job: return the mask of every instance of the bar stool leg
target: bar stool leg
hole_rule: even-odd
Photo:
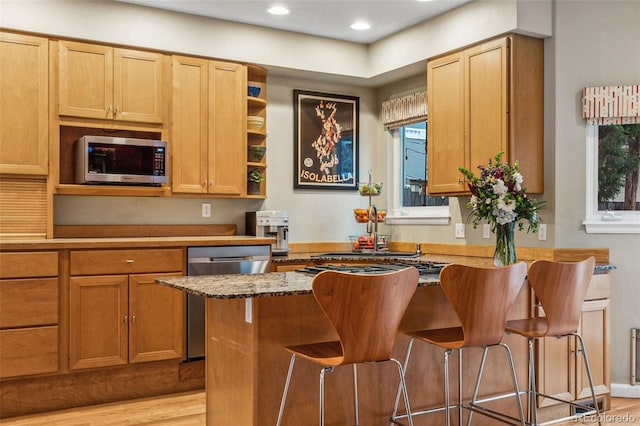
[[[484,368],[488,349],[488,347],[484,347],[478,372],[476,379],[476,383],[474,387],[474,390],[470,404],[472,407],[476,403],[477,397]],[[470,426],[473,414],[473,410],[469,410],[469,414],[467,422],[467,426]]]
[[[517,377],[511,350],[510,350],[509,346],[504,343],[499,343],[506,351],[508,356],[513,383],[514,384],[515,396],[517,403],[520,418],[522,426],[525,426],[524,414],[517,381]]]
[[[528,339],[528,343],[529,361],[528,359],[529,375],[527,397],[527,402],[528,406],[527,413],[527,421],[531,424],[538,425],[537,408],[536,379],[534,352],[534,339]]]
[[[277,421],[275,426],[280,426],[281,424],[283,414],[286,400],[287,396],[295,360],[295,354],[292,354],[289,365],[287,375],[279,409]]]
[[[319,426],[324,426],[324,378],[326,372],[332,372],[334,369],[334,367],[325,367],[320,370],[319,387]]]
[[[357,370],[357,366],[355,363],[352,365],[353,371],[354,393],[354,410],[355,426],[359,426],[359,415],[358,392],[358,387]]]
[[[449,408],[450,410],[449,389],[449,357],[453,351],[451,349],[447,349],[444,353],[444,379],[445,397],[444,395],[445,403],[445,422],[446,426],[450,426],[450,415]]]
[[[462,426],[463,414],[462,398],[463,390],[463,376],[462,372],[463,366],[463,354],[462,356],[463,349],[459,347],[458,352],[458,410],[458,418],[459,416],[458,424]]]
[[[406,371],[413,344],[416,338],[412,337],[409,341],[402,366],[403,376],[402,381],[404,381],[404,374]],[[397,390],[396,396],[392,413],[391,418],[392,423],[396,423],[394,421],[396,418],[399,405],[400,395],[402,390],[400,385]],[[407,409],[407,413],[410,411]]]
[[[582,355],[584,361],[590,388],[591,394],[593,399],[594,407],[596,411],[598,425],[601,425],[601,418],[597,401],[594,388],[593,383],[590,366],[583,338],[579,333],[572,334],[577,338],[580,343]]]
[[[400,384],[404,397],[404,401],[407,412],[407,417],[409,424],[409,426],[413,426],[413,423],[411,410],[405,378],[405,371],[404,369],[398,360],[392,358],[391,360],[397,365],[400,380]]]

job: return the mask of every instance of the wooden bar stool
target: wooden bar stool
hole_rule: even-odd
[[[587,353],[582,336],[577,332],[583,303],[595,266],[595,257],[591,257],[580,262],[556,262],[543,260],[535,261],[530,265],[528,273],[528,280],[544,312],[544,316],[527,319],[507,321],[506,331],[524,336],[528,339],[529,382],[527,391],[528,411],[527,417],[529,422],[534,425],[555,423],[594,414],[598,416],[598,424],[600,424],[600,417],[590,368]],[[585,406],[539,393],[536,389],[535,376],[534,341],[541,338],[548,337],[561,338],[575,336],[580,347],[588,378],[594,409],[586,412],[579,413],[544,423],[538,423],[537,402],[537,397],[542,396],[556,400],[584,410]]]
[[[415,416],[444,410],[446,425],[451,425],[450,408],[458,408],[459,420],[458,424],[462,424],[462,414],[463,408],[471,411],[467,423],[471,423],[471,414],[475,411],[501,422],[525,425],[523,412],[512,355],[509,347],[502,342],[508,312],[524,284],[527,268],[524,262],[500,268],[483,268],[452,264],[446,266],[440,273],[440,283],[444,293],[457,315],[461,325],[457,327],[412,331],[407,333],[410,337],[403,366],[406,371],[414,341],[418,340],[444,348],[444,406],[435,408],[411,412],[410,408],[406,408],[406,414],[398,414],[400,389],[398,390],[390,422],[400,424],[398,420],[406,418],[411,414]],[[498,346],[504,348],[508,357],[519,415],[519,419],[481,406],[477,399],[488,348]],[[472,398],[469,404],[462,404],[462,348],[479,347],[484,348]],[[459,363],[458,388],[458,404],[451,406],[449,394],[449,357],[454,349],[458,350]]]
[[[277,424],[281,424],[296,355],[320,365],[319,410],[319,424],[324,426],[324,377],[326,372],[332,372],[336,366],[353,364],[354,392],[354,407],[355,425],[359,424],[358,409],[356,364],[371,362],[375,363],[391,361],[397,365],[400,381],[400,387],[404,393],[405,404],[409,405],[404,378],[404,370],[399,361],[391,357],[391,353],[401,319],[417,287],[419,275],[416,268],[410,267],[395,272],[380,274],[355,274],[332,271],[324,271],[314,277],[312,288],[314,297],[337,332],[339,340],[330,342],[315,342],[285,347],[292,353],[279,410]]]

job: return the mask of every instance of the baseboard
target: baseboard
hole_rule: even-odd
[[[626,384],[612,383],[611,386],[611,397],[632,398],[640,398],[640,385],[633,386],[633,385]]]

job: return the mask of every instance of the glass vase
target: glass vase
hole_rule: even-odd
[[[494,265],[499,267],[509,265],[516,262],[516,253],[514,239],[515,222],[511,222],[503,225],[496,224],[496,244],[494,254]]]

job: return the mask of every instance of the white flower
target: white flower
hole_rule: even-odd
[[[508,188],[506,186],[502,180],[497,180],[495,184],[492,187],[493,193],[499,196],[499,197],[505,194],[506,194]]]
[[[472,195],[469,202],[471,207],[475,209],[478,203],[478,198],[474,195]]]
[[[523,182],[523,176],[519,173],[515,172],[513,176],[515,183],[515,187],[516,191],[520,191],[522,190],[522,186],[521,185]]]

